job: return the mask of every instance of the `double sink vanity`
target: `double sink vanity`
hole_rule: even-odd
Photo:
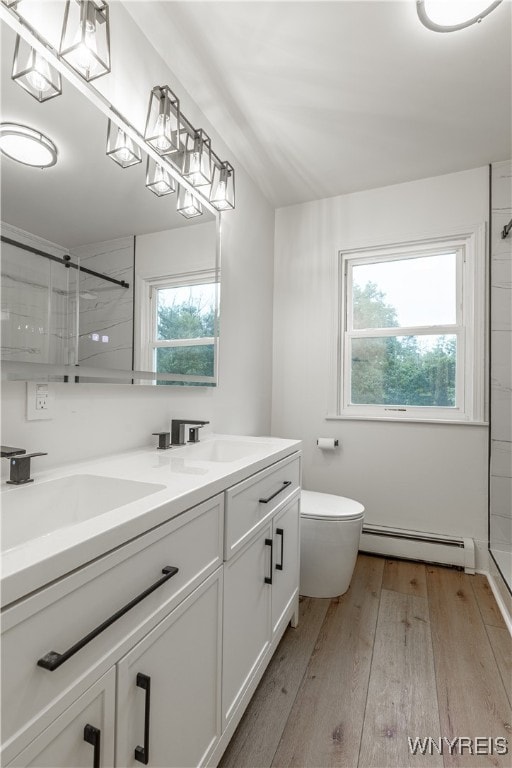
[[[169,450],[147,448],[39,473],[31,485],[2,487],[2,766],[46,766],[54,768],[145,765],[179,767],[217,764],[288,623],[298,621],[300,441],[211,435],[199,443]]]

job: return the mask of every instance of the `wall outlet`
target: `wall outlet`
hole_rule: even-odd
[[[27,420],[47,420],[53,418],[53,393],[48,382],[39,383],[33,382],[27,382]]]

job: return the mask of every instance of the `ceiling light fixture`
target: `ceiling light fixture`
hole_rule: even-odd
[[[146,187],[156,195],[161,197],[175,192],[175,183],[169,172],[161,165],[148,156],[147,160],[146,177]]]
[[[416,0],[417,13],[420,20],[428,29],[438,32],[450,32],[460,30],[479,22],[500,4],[503,0],[495,0],[491,3],[487,0]]]
[[[61,75],[50,65],[45,58],[18,35],[16,39],[12,75],[12,80],[18,84],[40,102],[46,101],[62,93]]]
[[[24,125],[6,122],[0,124],[0,152],[11,159],[26,165],[41,168],[46,168],[55,165],[58,153],[57,148],[53,141],[39,131]]]
[[[119,165],[124,168],[140,163],[142,159],[141,149],[128,135],[124,130],[108,120],[107,145],[106,154]]]
[[[66,5],[59,51],[59,55],[80,75],[87,81],[91,81],[110,72],[110,42],[109,11],[107,3],[100,0],[67,0]]]

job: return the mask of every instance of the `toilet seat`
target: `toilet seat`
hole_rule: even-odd
[[[301,490],[301,517],[310,519],[332,521],[341,521],[358,520],[364,518],[364,506],[360,503],[352,499],[332,494]]]

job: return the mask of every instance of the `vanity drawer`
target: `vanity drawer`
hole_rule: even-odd
[[[32,720],[39,717],[36,728],[40,732],[62,710],[71,703],[68,699],[71,695],[74,699],[84,691],[164,617],[222,563],[223,525],[223,495],[220,494],[91,563],[5,610],[2,616],[2,735],[3,739],[2,764],[8,761],[14,749],[13,740],[19,752],[25,730],[34,739]],[[148,594],[52,672],[36,663],[51,651],[63,654],[147,590]],[[179,570],[165,580],[162,570],[167,566],[174,566]],[[161,584],[150,591],[161,580]]]
[[[246,543],[253,533],[267,521],[273,514],[278,506],[300,487],[301,473],[300,454],[293,454],[268,468],[256,474],[226,491],[225,543],[224,556],[227,560]]]

